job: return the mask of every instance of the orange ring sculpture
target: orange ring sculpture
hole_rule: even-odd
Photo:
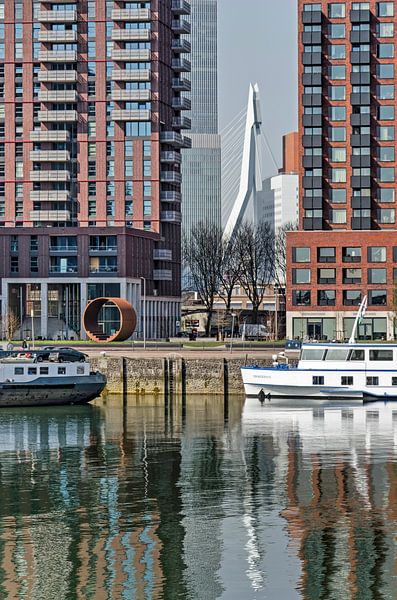
[[[97,298],[89,302],[85,309],[83,317],[83,326],[88,337],[92,340],[98,342],[107,342],[124,341],[131,337],[135,330],[137,322],[136,312],[130,303],[123,299],[122,298]],[[110,336],[106,336],[100,329],[98,321],[100,311],[106,303],[113,303],[119,311],[120,317],[120,326],[117,332]]]

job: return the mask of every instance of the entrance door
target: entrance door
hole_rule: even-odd
[[[372,340],[373,338],[373,331],[372,322],[367,323],[363,322],[365,323],[360,324],[358,328],[358,339],[361,340]]]
[[[321,340],[322,338],[322,325],[321,321],[308,321],[307,326],[307,335],[310,339]]]

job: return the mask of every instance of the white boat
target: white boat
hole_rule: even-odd
[[[349,343],[314,343],[302,345],[300,356],[297,364],[290,364],[284,353],[273,357],[273,366],[268,368],[253,366],[242,368],[242,376],[246,395],[264,398],[310,398],[355,399],[367,400],[397,398],[397,344],[365,344],[356,343],[354,338],[358,325],[365,314],[366,302],[365,298],[358,313]]]

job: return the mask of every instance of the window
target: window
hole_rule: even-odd
[[[330,212],[330,222],[333,224],[346,224],[347,220],[347,213],[345,209],[332,209]]]
[[[318,385],[316,386],[324,385],[324,377],[322,376],[313,376],[313,385]]]
[[[346,37],[345,25],[343,24],[331,24],[329,25],[328,34],[330,39],[341,39]]]
[[[347,195],[346,194],[346,189],[339,188],[337,189],[330,189],[330,202],[335,203],[341,204],[345,204]]]
[[[353,385],[353,377],[351,376],[342,376],[341,379],[341,385],[344,386],[349,386]]]
[[[311,302],[311,292],[308,290],[293,290],[292,295],[293,305],[296,306],[310,306]]]
[[[361,248],[359,247],[344,247],[342,250],[342,258],[343,262],[361,262]]]
[[[28,375],[37,375],[37,368],[35,367],[28,367]]]
[[[370,350],[369,355],[369,360],[372,361],[393,361],[393,350],[391,349],[378,349],[374,350]]]
[[[47,367],[40,367],[40,375],[48,375],[49,372],[49,368]]]
[[[377,24],[377,34],[379,38],[393,38],[394,36],[394,24],[392,23],[381,23],[381,22]]]
[[[394,16],[394,3],[392,2],[378,2],[377,5],[377,16],[381,17],[385,17]]]
[[[328,53],[330,58],[338,60],[339,59],[344,59],[346,56],[346,48],[345,44],[333,44],[328,47]]]
[[[355,290],[344,290],[343,293],[343,305],[346,306],[359,306],[361,303],[361,291]]]
[[[318,269],[318,284],[322,285],[327,284],[335,284],[336,282],[336,270],[331,268],[321,268],[323,269]]]
[[[321,11],[321,4],[305,4],[304,7],[304,12],[310,12]]]
[[[369,290],[368,295],[368,304],[371,306],[383,306],[387,305],[387,294],[386,290]]]
[[[362,275],[361,269],[355,268],[345,268],[347,269],[343,269],[343,283],[348,284],[352,284],[361,283],[361,279]]]
[[[381,64],[381,63],[377,65],[377,77],[380,79],[393,79],[394,77],[394,65],[392,64]]]
[[[334,3],[329,5],[328,10],[328,16],[331,18],[344,18],[346,15],[346,8],[345,4],[339,3]]]
[[[329,117],[331,121],[345,121],[346,119],[346,107],[342,106],[331,106],[330,108],[330,112]]]
[[[66,367],[58,367],[58,375],[65,375],[66,373]]]
[[[382,43],[377,45],[377,57],[380,58],[393,58],[394,56],[394,44],[386,43]]]
[[[387,280],[387,276],[386,269],[382,268],[376,268],[374,269],[368,269],[368,283],[371,284],[386,284]]]
[[[22,367],[15,367],[14,370],[14,374],[17,375],[23,375],[24,373],[24,368]]]
[[[346,162],[346,148],[330,148],[330,161],[333,162]]]
[[[330,127],[329,130],[328,134],[331,141],[338,142],[345,142],[346,140],[346,128],[344,127]]]
[[[388,84],[381,84],[377,86],[377,95],[379,99],[384,100],[390,100],[394,99],[394,85]]]
[[[394,107],[393,105],[379,105],[377,111],[378,115],[377,115],[379,120],[390,120],[390,121],[394,120],[395,116],[395,112]]]
[[[310,283],[311,277],[311,273],[310,269],[293,269],[293,283],[296,284],[305,284]]]
[[[331,171],[331,181],[334,183],[346,183],[347,179],[347,170],[344,168],[333,168],[329,171]]]
[[[380,224],[394,224],[395,222],[395,209],[382,208],[377,210],[377,219]]]
[[[381,167],[377,169],[377,173],[378,179],[381,182],[386,182],[390,183],[395,181],[395,172],[394,167]]]
[[[369,376],[367,376],[366,379],[366,385],[369,386],[378,386],[379,384],[379,377]]]
[[[393,203],[395,200],[395,192],[394,188],[378,188],[378,201],[384,203]]]
[[[297,247],[293,248],[293,262],[300,263],[305,263],[310,262],[310,248],[302,248]]]
[[[336,251],[335,247],[319,247],[317,253],[317,258],[318,262],[327,263],[331,262],[335,262],[336,258]]]
[[[346,78],[346,67],[343,65],[333,65],[329,66],[328,71],[329,79],[336,80],[345,80]]]
[[[379,146],[378,149],[378,157],[381,162],[394,162],[395,158],[395,151],[394,146]],[[381,177],[380,181],[388,181],[382,178]],[[393,175],[394,177],[394,169],[391,169]]]
[[[317,304],[320,306],[335,306],[336,300],[336,291],[334,290],[320,290],[318,291]]]
[[[352,350],[350,354],[349,359],[351,361],[364,361],[365,359],[365,351],[363,350]]]

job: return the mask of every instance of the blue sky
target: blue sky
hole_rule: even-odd
[[[261,92],[263,120],[266,133],[273,151],[279,161],[281,160],[281,141],[282,135],[297,128],[297,0],[219,0],[219,112],[221,130],[242,109],[247,100],[249,82],[258,82]],[[273,170],[271,160],[267,156],[266,165],[271,175]]]

